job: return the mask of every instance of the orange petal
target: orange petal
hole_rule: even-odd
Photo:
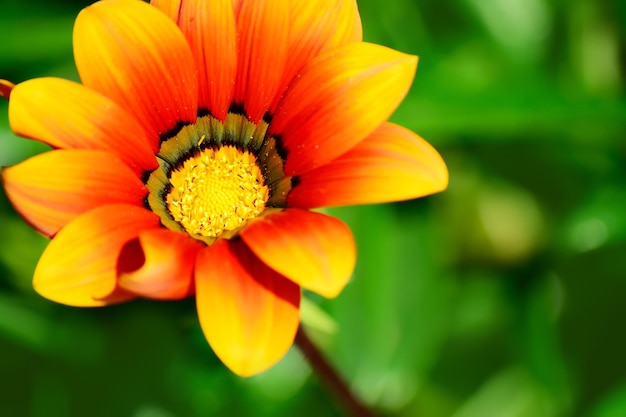
[[[437,151],[423,139],[409,130],[391,123],[384,123],[368,137],[345,154],[326,165],[297,177],[296,185],[288,195],[287,204],[292,207],[310,208],[331,206],[382,203],[416,198],[442,191],[448,186],[448,172],[445,163]]]
[[[183,1],[181,0],[151,0],[150,4],[160,10],[173,20],[174,22],[178,24],[178,20]]]
[[[137,239],[130,242],[125,246],[120,257],[118,268],[120,274],[118,283],[120,287],[128,291],[144,297],[159,299],[181,299],[193,294],[195,290],[193,283],[193,271],[197,253],[204,246],[200,242],[191,238],[185,233],[174,232],[166,229],[141,230]]]
[[[179,26],[186,37],[196,61],[199,74],[199,108],[207,110],[218,119],[225,121],[232,100],[237,68],[237,40],[235,18],[230,0],[200,0],[196,1],[184,1],[180,11]]]
[[[122,291],[116,291],[117,265],[118,257],[123,246],[143,229],[156,228],[159,224],[158,216],[140,207],[122,204],[99,207],[82,215],[67,225],[50,243],[41,257],[34,274],[33,286],[40,295],[53,301],[72,306],[87,307],[94,307],[127,300],[135,295]]]
[[[185,36],[191,48],[198,69],[199,83],[199,101],[198,105],[201,113],[206,110],[221,121],[225,121],[232,100],[237,67],[237,39],[235,17],[231,0],[197,0],[193,1],[171,0],[152,0],[151,4],[165,13],[178,25]]]
[[[287,155],[285,170],[287,175],[297,175],[327,163],[347,151],[363,139],[390,116],[409,90],[417,64],[417,57],[404,54],[382,46],[363,43],[353,43],[322,53],[302,70],[281,101],[270,126],[270,134],[280,136]]]
[[[2,97],[8,100],[9,100],[11,93],[12,89],[16,86],[15,85],[9,81],[1,79],[0,80],[0,97]]]
[[[2,178],[7,195],[12,204],[28,223],[45,235],[51,236],[80,214],[102,205],[117,203],[126,203],[141,206],[147,191],[143,183],[115,156],[105,151],[83,150],[58,150],[37,155],[17,165],[2,170]]]
[[[314,57],[327,50],[352,42],[360,42],[362,38],[362,28],[356,0],[322,0],[318,1],[302,0],[291,0],[290,5],[290,21],[287,60],[282,85],[278,92],[283,93],[298,72]],[[278,94],[275,99],[271,109],[275,109],[283,94]]]
[[[282,83],[282,77],[287,55],[287,48],[289,21],[289,2],[284,0],[255,0],[241,3],[237,21],[238,37],[238,63],[235,91],[235,103],[242,104],[250,120],[255,123],[261,119],[278,93]]]
[[[270,215],[249,225],[241,234],[244,241],[261,260],[270,267],[305,288],[330,298],[337,296],[349,280],[356,262],[356,251],[353,236],[349,228],[338,219],[319,213],[296,209],[289,209]]]
[[[197,74],[192,54],[184,37],[176,25],[160,11],[141,1],[111,0],[94,3],[82,10],[76,20],[73,39],[76,65],[83,83],[88,87],[107,95],[134,115],[153,139],[153,143],[158,143],[158,136],[165,134],[182,123],[190,123],[195,121],[197,110]]]
[[[140,176],[145,171],[156,168],[157,162],[151,149],[146,135],[137,121],[118,105],[107,98],[74,82],[56,78],[39,78],[20,83],[14,88],[9,105],[9,118],[12,130],[19,135],[41,141],[55,148],[96,149],[106,150],[118,156]]]
[[[280,360],[292,345],[299,322],[299,313],[300,291],[297,285],[276,273],[261,262],[245,245],[240,239],[234,240],[220,240],[200,252],[196,269],[196,290],[197,308],[201,326],[208,341],[216,354],[232,371],[241,376],[250,376],[262,372]]]
[[[231,2],[235,16],[238,17],[239,15],[241,10],[242,4],[244,0],[232,0]]]

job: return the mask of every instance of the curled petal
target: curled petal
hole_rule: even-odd
[[[0,79],[0,97],[2,97],[8,100],[9,100],[11,93],[12,89],[16,86],[14,84],[7,80]]]
[[[240,3],[237,17],[238,47],[237,74],[234,99],[236,104],[243,104],[248,117],[252,122],[257,123],[264,115],[278,93],[282,83],[283,72],[287,56],[287,46],[289,22],[289,1],[281,0],[256,0]]]
[[[299,313],[300,291],[297,285],[277,273],[265,265],[249,250],[240,239],[233,240],[220,240],[200,252],[196,268],[196,296],[198,313],[202,329],[209,343],[218,357],[234,372],[241,376],[252,376],[265,370],[280,360],[292,345],[299,322]]]
[[[130,240],[135,238],[141,230],[159,227],[159,217],[140,207],[124,204],[117,204],[99,207],[84,214],[77,218],[60,231],[50,243],[42,255],[36,268],[33,281],[34,288],[42,296],[56,302],[68,305],[82,307],[94,307],[127,300],[133,298],[133,294],[117,289],[116,282],[118,257],[123,246]]]
[[[18,135],[44,142],[55,148],[86,149],[102,149],[118,156],[139,176],[146,171],[156,168],[157,162],[149,144],[148,138],[137,121],[118,105],[104,96],[71,81],[55,78],[38,78],[17,85],[12,93],[9,109],[9,119],[12,130]]]
[[[9,200],[26,221],[46,236],[52,236],[73,219],[83,213],[100,206],[115,203],[126,203],[140,206],[147,192],[142,182],[119,159],[107,152],[90,150],[58,150],[37,155],[15,166],[2,169],[3,184]]]
[[[73,39],[76,65],[82,81],[86,86],[106,95],[131,112],[150,135],[154,149],[158,149],[159,137],[182,123],[190,123],[195,121],[197,110],[197,74],[192,54],[184,37],[176,25],[165,15],[155,8],[141,1],[109,0],[94,3],[81,11],[76,20]]]
[[[118,270],[120,274],[118,283],[120,287],[128,291],[144,297],[159,299],[181,299],[193,294],[195,290],[193,283],[193,271],[197,253],[203,246],[200,242],[191,238],[185,233],[174,232],[166,229],[151,229],[140,231],[137,239],[129,242],[123,249],[119,259]]]
[[[288,196],[287,202],[290,207],[310,208],[347,205],[380,203],[412,199],[442,191],[448,186],[448,172],[445,163],[437,151],[423,139],[409,130],[391,123],[384,123],[368,137],[346,153],[328,164],[306,173],[297,178],[296,185]]]
[[[404,54],[382,46],[364,43],[351,43],[319,55],[302,70],[280,103],[270,127],[269,134],[280,137],[287,154],[285,169],[286,175],[298,175],[327,163],[349,150],[368,135],[390,116],[409,90],[417,64],[417,57]]]
[[[356,250],[353,236],[349,228],[338,219],[319,213],[296,209],[286,209],[286,210],[269,215],[249,225],[241,234],[245,242],[262,261],[273,269],[305,288],[330,298],[337,296],[347,283],[353,271],[356,260]]]

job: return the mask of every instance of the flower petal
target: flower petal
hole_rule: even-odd
[[[244,241],[261,260],[270,267],[305,288],[330,298],[337,296],[348,281],[353,271],[356,260],[356,250],[353,236],[349,228],[338,219],[319,213],[296,209],[289,209],[266,216],[250,225],[240,234]]]
[[[244,1],[245,0],[232,0],[231,2],[235,16],[238,17],[240,13],[241,7]]]
[[[199,107],[207,110],[214,116],[220,120],[225,121],[233,95],[237,66],[237,40],[235,18],[230,0],[200,0],[196,1],[184,1],[180,10],[180,17],[178,23],[190,46],[198,69],[199,83]]]
[[[299,322],[299,313],[300,291],[297,285],[276,273],[261,262],[245,245],[240,239],[233,240],[220,240],[200,252],[196,269],[196,290],[197,308],[201,326],[208,341],[216,354],[232,371],[241,376],[250,376],[262,372],[280,360],[292,345]]]
[[[143,183],[134,175],[130,169],[115,156],[105,151],[83,150],[57,150],[37,155],[17,165],[2,170],[2,178],[7,195],[12,204],[28,223],[45,235],[51,236],[80,214],[102,205],[117,203],[126,203],[141,206],[147,191]]]
[[[14,84],[7,80],[0,79],[0,97],[2,97],[8,100],[10,99],[11,92],[12,90],[15,86]]]
[[[437,151],[423,139],[409,130],[391,123],[384,123],[368,137],[349,151],[328,164],[297,177],[296,184],[288,196],[287,203],[290,207],[310,208],[345,205],[382,203],[416,198],[442,191],[448,186],[448,173],[445,163]]]
[[[234,100],[236,104],[243,105],[247,115],[252,122],[256,123],[262,118],[277,94],[282,84],[282,77],[287,55],[287,48],[289,21],[289,2],[284,0],[258,0],[240,3],[237,21],[238,37],[238,64]]]
[[[151,136],[153,145],[158,145],[158,136],[165,134],[182,123],[194,123],[197,112],[197,73],[191,52],[184,37],[176,25],[160,11],[141,1],[109,0],[94,3],[81,11],[76,20],[73,39],[76,65],[82,81],[86,86],[106,95],[131,112]]]
[[[55,78],[39,78],[20,83],[14,88],[9,105],[9,117],[11,128],[16,134],[44,142],[55,148],[98,149],[106,150],[118,156],[140,176],[143,172],[156,168],[158,164],[150,147],[147,136],[137,121],[118,105],[109,99],[79,84],[66,80]]]
[[[99,207],[82,215],[67,225],[50,243],[42,255],[35,271],[33,283],[35,290],[41,295],[53,301],[67,305],[83,307],[94,307],[131,299],[135,295],[122,291],[116,290],[117,260],[123,246],[143,229],[159,227],[159,217],[150,212],[137,206],[119,204]]]
[[[120,287],[128,291],[144,297],[159,299],[181,299],[193,294],[195,290],[193,283],[193,271],[197,253],[203,246],[200,242],[191,238],[185,233],[174,232],[167,229],[140,230],[138,239],[129,242],[123,249],[119,259],[118,270],[120,274],[118,283]]]
[[[290,5],[290,21],[287,60],[282,85],[279,89],[280,94],[275,97],[271,110],[275,109],[284,92],[298,72],[314,57],[327,50],[352,42],[360,42],[362,38],[362,28],[356,0],[322,0],[318,1],[302,0],[291,0]]]
[[[279,136],[287,154],[285,169],[286,175],[297,175],[327,163],[347,151],[363,139],[389,117],[409,90],[417,64],[417,57],[404,54],[382,46],[363,43],[352,43],[328,51],[320,55],[302,70],[281,101],[269,129],[270,135]]]
[[[206,110],[221,121],[225,121],[233,98],[236,73],[237,69],[237,35],[235,17],[231,0],[196,0],[192,1],[172,0],[152,0],[151,4],[165,13],[178,25],[188,41],[198,69],[199,84],[199,112]]]
[[[150,4],[160,10],[173,20],[174,22],[178,24],[178,20],[183,1],[184,0],[151,0]]]

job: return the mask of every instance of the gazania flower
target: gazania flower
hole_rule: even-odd
[[[104,0],[87,7],[77,16],[73,35],[75,59],[82,84],[55,78],[34,79],[15,85],[0,81],[0,93],[9,99],[9,122],[15,134],[49,144],[54,149],[1,172],[7,196],[26,222],[51,239],[36,268],[33,286],[43,297],[72,306],[101,306],[142,297],[167,300],[195,296],[201,328],[217,356],[235,373],[246,376],[263,371],[280,359],[291,346],[298,326],[301,288],[334,298],[349,281],[356,259],[352,233],[341,221],[310,209],[328,206],[384,202],[414,198],[445,189],[448,171],[438,153],[416,134],[386,121],[409,90],[418,58],[362,41],[359,14],[354,0],[160,0],[149,4],[133,0]]]

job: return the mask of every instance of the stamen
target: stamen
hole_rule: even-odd
[[[162,225],[171,230],[188,233],[192,237],[210,245],[217,239],[229,239],[237,235],[248,221],[263,214],[265,210],[285,207],[287,196],[291,188],[291,179],[284,176],[284,161],[279,151],[278,138],[266,136],[268,125],[264,120],[256,124],[249,121],[246,115],[229,113],[225,121],[220,121],[209,114],[198,118],[194,124],[186,124],[170,137],[163,139],[157,155],[160,167],[150,173],[145,182],[149,192],[145,205],[160,217]]]
[[[264,178],[254,156],[247,151],[242,151],[232,146],[225,146],[216,150],[207,148],[189,158],[170,174],[171,189],[165,200],[172,218],[190,234],[207,237],[219,237],[222,233],[242,227],[246,222],[262,213],[269,198],[269,189],[264,183]],[[198,145],[202,142],[203,136],[199,141]]]

